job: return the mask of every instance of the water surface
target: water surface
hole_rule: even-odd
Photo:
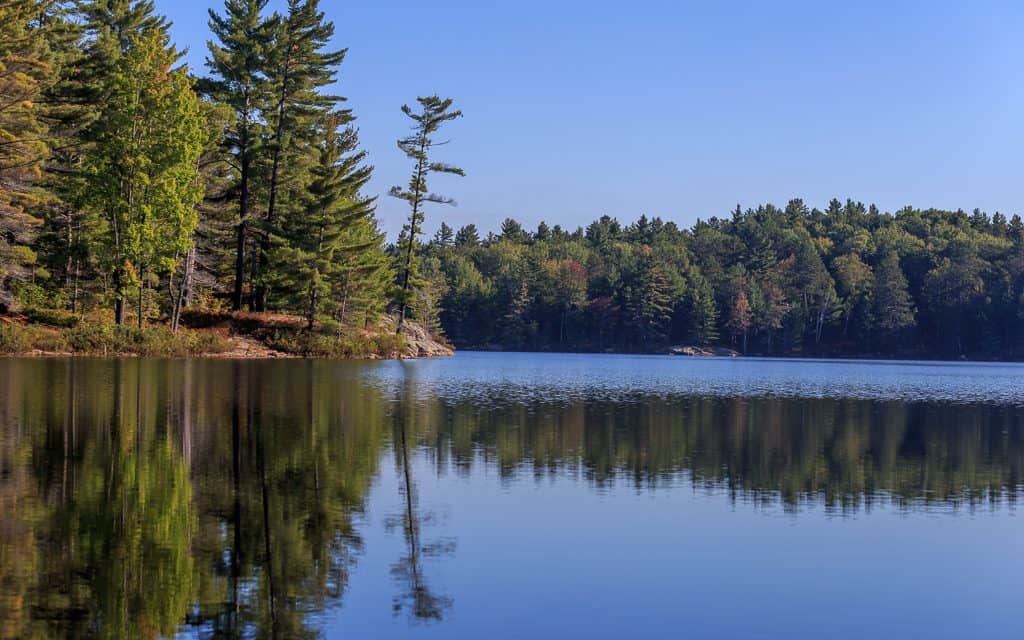
[[[1024,586],[1024,529],[1016,505],[1024,484],[1024,365],[732,360],[657,357],[463,353],[451,359],[376,363],[136,360],[0,360],[0,637],[555,638],[689,637],[702,638],[1023,637],[1020,595]]]

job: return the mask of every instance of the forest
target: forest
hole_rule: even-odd
[[[375,218],[375,198],[363,193],[372,171],[344,97],[331,93],[346,52],[329,48],[335,29],[314,0],[290,0],[283,12],[268,12],[266,0],[229,0],[208,15],[211,34],[204,69],[189,69],[168,33],[169,25],[149,0],[18,0],[0,6],[0,312],[38,324],[65,327],[52,346],[86,350],[103,342],[153,343],[153,328],[170,346],[189,310],[286,314],[302,321],[305,336],[330,341],[380,326],[386,309],[396,314],[398,334],[407,316],[416,319],[420,284],[416,247],[425,204],[447,202],[426,188],[429,174],[462,172],[430,157],[434,133],[446,122],[462,116],[449,99],[428,95],[403,108],[411,130],[397,141],[412,165],[410,182],[388,194],[409,203],[409,221],[398,241],[388,246]],[[17,351],[16,323],[7,322],[0,342]],[[299,342],[293,350],[308,354],[310,342]],[[218,345],[200,341],[195,348],[208,351]]]
[[[783,209],[769,204],[698,222],[689,229],[645,215],[627,226],[605,215],[585,228],[569,231],[542,223],[531,233],[511,218],[484,239],[473,225],[454,231],[444,225],[425,247],[423,267],[440,303],[438,321],[455,345],[500,349],[658,352],[669,344],[726,345],[749,355],[1017,358],[1024,356],[1024,230],[1020,216],[906,208],[890,214],[857,202],[832,200],[823,211],[793,199]]]
[[[385,351],[401,338],[407,318],[462,349],[663,352],[673,345],[726,346],[748,355],[858,356],[1011,359],[1024,357],[1024,229],[1019,215],[907,208],[890,213],[850,200],[829,202],[822,211],[795,198],[782,208],[768,204],[700,220],[690,228],[646,215],[627,225],[607,215],[577,230],[541,223],[532,231],[507,218],[498,229],[452,228],[438,217],[452,198],[429,191],[432,174],[464,175],[464,170],[434,157],[440,129],[463,116],[449,97],[421,96],[402,108],[410,127],[395,137],[411,168],[407,182],[383,195],[406,202],[409,216],[398,237],[389,242],[375,218],[376,197],[365,192],[373,170],[336,78],[347,51],[331,47],[335,27],[315,0],[289,0],[282,12],[268,11],[267,0],[229,0],[209,13],[210,36],[204,68],[188,68],[151,0],[10,0],[0,7],[0,351],[85,351],[150,340],[188,341],[187,354],[225,348],[196,332],[194,314],[253,314],[293,318],[287,337],[274,329],[274,346],[303,355],[355,355]],[[59,333],[32,333],[39,326],[59,328]],[[428,216],[434,236],[423,237]]]

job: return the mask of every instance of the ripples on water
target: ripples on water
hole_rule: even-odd
[[[1024,559],[1016,501],[1024,486],[1024,366],[1000,364],[883,363],[517,354],[462,354],[452,359],[376,363],[101,360],[0,360],[0,638],[37,637],[438,637],[664,637],[670,628],[697,637],[973,637],[1023,637],[1018,598]]]
[[[640,401],[656,397],[691,396],[725,398],[772,397],[778,398],[855,399],[883,401],[1024,404],[1024,365],[1015,363],[972,363],[731,358],[697,358],[654,356],[557,354],[462,354],[458,367],[442,360],[390,362],[365,373],[366,378],[395,394],[406,384],[406,374],[415,369],[417,397],[484,403],[500,400],[512,403],[565,402],[593,400]]]

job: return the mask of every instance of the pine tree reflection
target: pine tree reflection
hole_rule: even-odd
[[[394,411],[394,450],[401,477],[400,485],[403,501],[403,511],[399,519],[406,545],[406,553],[392,567],[392,574],[404,588],[393,600],[393,610],[396,616],[405,610],[413,619],[427,621],[439,621],[454,604],[453,598],[435,593],[428,584],[422,563],[424,557],[434,557],[454,552],[454,541],[441,541],[425,545],[421,539],[422,525],[431,519],[429,515],[424,516],[419,511],[417,490],[413,477],[411,450],[415,448],[415,428],[417,415],[414,368],[403,366],[405,376],[402,392],[402,402]],[[394,528],[397,523],[393,521],[389,525]]]

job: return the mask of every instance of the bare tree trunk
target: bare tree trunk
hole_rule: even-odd
[[[191,289],[194,270],[195,252],[195,248],[193,245],[186,254],[184,269],[180,286],[176,295],[173,286],[173,272],[169,279],[168,285],[172,301],[172,311],[171,328],[172,332],[176,333],[178,329],[183,308],[188,305]]]

